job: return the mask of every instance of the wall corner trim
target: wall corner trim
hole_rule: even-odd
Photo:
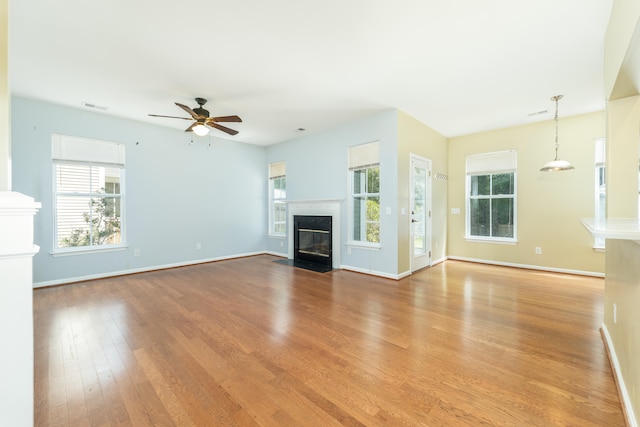
[[[629,427],[639,427],[633,410],[632,403],[624,382],[614,347],[606,325],[603,323],[600,329],[601,334],[605,347],[606,351],[614,376],[620,398],[625,419]]]

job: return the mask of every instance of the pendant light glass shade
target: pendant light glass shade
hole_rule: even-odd
[[[540,170],[541,171],[561,171],[575,169],[568,161],[564,160],[560,160],[556,159],[545,164]]]
[[[562,171],[576,169],[568,161],[559,159],[558,156],[559,143],[558,140],[558,102],[564,95],[558,95],[551,98],[552,101],[555,101],[556,106],[555,115],[554,117],[556,130],[555,135],[555,159],[545,164],[540,170],[545,172],[554,171]]]

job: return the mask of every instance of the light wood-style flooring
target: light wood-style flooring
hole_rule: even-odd
[[[624,419],[614,380],[599,331],[603,316],[603,279],[448,261],[398,281],[345,271],[321,274],[274,263],[276,257],[265,255],[34,290],[35,356],[35,424],[39,426],[339,426],[624,426]]]

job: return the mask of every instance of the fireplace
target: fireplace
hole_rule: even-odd
[[[274,261],[287,265],[299,267],[322,273],[326,273],[340,268],[340,236],[341,224],[340,220],[341,206],[341,200],[329,199],[316,199],[312,200],[293,200],[287,201],[287,240],[288,248],[287,259]],[[304,230],[323,231],[313,233]],[[302,251],[299,250],[302,236]],[[302,234],[298,231],[303,228]]]
[[[309,262],[332,268],[332,216],[304,215],[293,215],[293,222],[294,251],[294,261]]]

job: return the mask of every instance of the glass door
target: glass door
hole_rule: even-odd
[[[412,272],[431,265],[431,171],[430,160],[411,154],[411,189],[410,212],[411,269]]]

